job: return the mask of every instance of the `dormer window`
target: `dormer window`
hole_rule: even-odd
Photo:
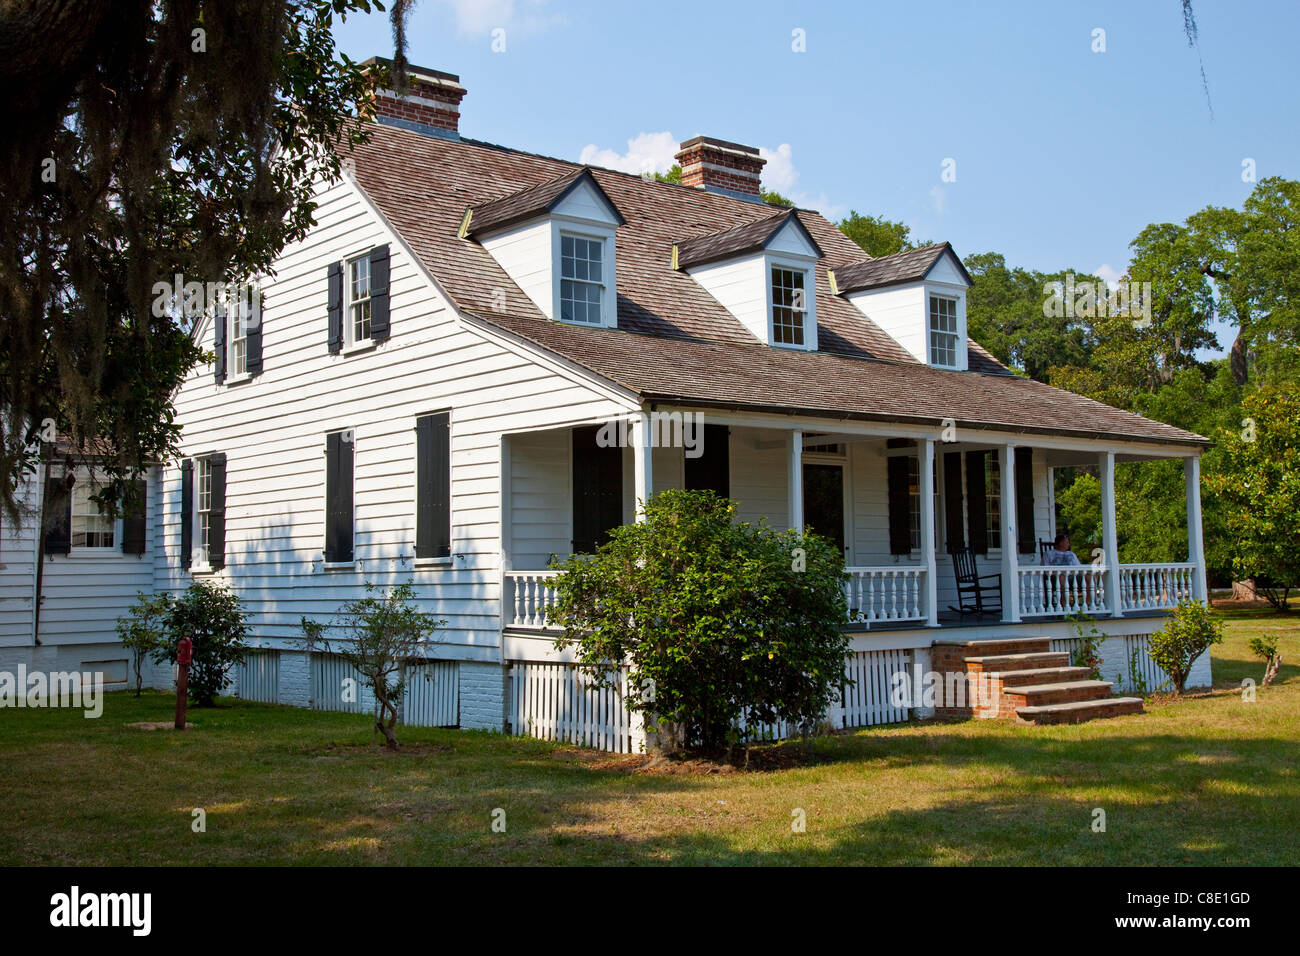
[[[589,168],[582,167],[559,178],[467,209],[457,235],[479,242],[544,317],[567,323],[609,328],[617,327],[617,255],[616,230],[625,221]],[[505,290],[505,303],[490,306],[493,310],[516,311],[530,308],[510,295],[511,290]]]
[[[919,362],[941,369],[963,371],[968,369],[966,293],[972,283],[969,274],[947,242],[857,262],[828,272],[827,278],[833,294],[844,297]]]
[[[364,343],[372,338],[371,285],[371,267],[369,253],[348,261],[347,266],[347,286],[346,329],[348,345]]]
[[[685,271],[759,341],[775,347],[812,350],[818,346],[817,305],[812,271],[823,253],[792,208],[719,232],[692,237],[672,246],[671,267]]]
[[[805,292],[805,271],[773,266],[771,270],[772,340],[774,344],[801,346],[805,345],[805,326],[807,311]]]
[[[603,324],[602,311],[605,290],[603,263],[604,240],[561,233],[561,263],[560,320],[597,325]]]
[[[957,299],[932,294],[929,298],[929,331],[931,364],[952,368],[957,367],[959,338],[958,327]]]

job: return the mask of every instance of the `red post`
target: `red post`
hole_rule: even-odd
[[[186,710],[188,675],[192,657],[192,643],[190,638],[184,637],[178,642],[178,660],[177,697],[175,721],[175,729],[184,731],[186,723]]]

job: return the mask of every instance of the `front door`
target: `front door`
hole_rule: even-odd
[[[845,549],[844,466],[837,464],[820,464],[804,463],[803,468],[804,512],[805,524],[814,532],[834,541],[847,560]]]

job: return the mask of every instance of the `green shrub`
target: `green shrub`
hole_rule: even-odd
[[[1221,643],[1223,639],[1223,625],[1213,619],[1211,609],[1198,601],[1182,601],[1162,628],[1150,636],[1148,653],[1153,662],[1168,674],[1173,684],[1175,694],[1180,695],[1183,691],[1193,663],[1213,645]]]
[[[230,669],[242,660],[248,649],[246,642],[248,627],[239,599],[226,588],[204,581],[195,581],[178,597],[168,597],[165,642],[156,649],[154,658],[157,663],[176,663],[180,638],[187,636],[192,640],[192,659],[188,684],[189,697],[198,706],[212,705],[217,695],[226,685]]]
[[[403,583],[386,592],[367,582],[367,597],[346,602],[340,608],[336,623],[342,635],[332,640],[326,636],[326,626],[303,616],[301,624],[305,637],[303,647],[310,652],[319,649],[336,653],[359,673],[363,685],[372,689],[377,706],[375,729],[382,733],[388,750],[398,750],[398,742],[395,731],[401,701],[406,689],[405,668],[408,663],[424,656],[425,645],[444,621],[422,612],[415,606],[411,584]]]
[[[168,640],[168,620],[172,601],[169,594],[163,593],[149,595],[138,591],[136,600],[127,613],[118,619],[116,628],[120,642],[131,652],[136,696],[140,696],[142,685],[142,667],[146,658],[158,652]]]
[[[557,565],[555,622],[565,629],[559,645],[575,647],[578,663],[603,683],[622,665],[631,671],[627,708],[644,713],[648,724],[690,748],[717,753],[738,741],[739,727],[784,720],[806,729],[818,723],[842,684],[848,640],[840,625],[846,620],[843,557],[833,542],[818,536],[732,522],[735,504],[711,493],[670,490],[650,498],[642,522],[616,528],[594,556],[573,556]]]

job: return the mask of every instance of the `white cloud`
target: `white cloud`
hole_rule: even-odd
[[[676,162],[675,157],[680,144],[670,131],[640,132],[628,141],[624,152],[594,144],[587,144],[580,152],[579,162],[636,174],[665,173]],[[817,210],[831,220],[842,216],[846,210],[823,193],[812,195],[797,189],[799,173],[794,163],[790,144],[784,143],[773,149],[759,146],[760,156],[766,160],[761,176],[762,188],[777,192],[794,201],[798,207]]]
[[[799,176],[792,159],[792,148],[787,142],[772,150],[759,146],[759,154],[767,162],[762,171],[762,180],[764,188],[783,193],[793,190]]]
[[[1094,269],[1094,274],[1103,279],[1109,288],[1116,288],[1123,274],[1108,264],[1103,264]]]
[[[677,139],[668,131],[642,132],[627,141],[628,150],[622,154],[613,149],[599,147],[595,144],[587,144],[581,151],[578,161],[584,164],[598,166],[638,174],[667,172],[675,162],[674,155],[680,147]]]
[[[496,27],[507,30],[507,43],[510,33],[526,34],[537,31],[553,24],[563,22],[563,16],[547,15],[543,9],[548,0],[456,0],[437,0],[440,4],[454,12],[458,31],[462,34],[475,35],[490,34]]]

